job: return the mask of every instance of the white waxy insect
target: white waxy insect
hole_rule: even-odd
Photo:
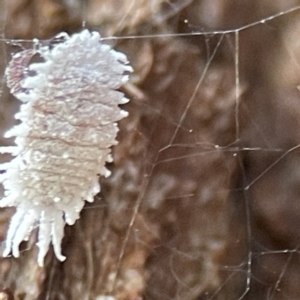
[[[15,157],[11,162],[2,164],[0,170],[7,171],[0,178],[5,189],[5,196],[0,202],[0,207],[15,206],[16,212],[11,221],[7,234],[3,256],[13,255],[19,257],[19,244],[28,238],[34,226],[39,225],[38,244],[39,249],[38,262],[41,267],[44,263],[44,258],[52,241],[56,257],[62,261],[66,259],[61,252],[61,245],[65,224],[73,225],[77,219],[85,201],[93,202],[93,198],[100,190],[98,175],[109,176],[110,172],[105,168],[105,163],[112,161],[110,146],[117,144],[116,137],[118,130],[116,122],[127,116],[127,112],[120,109],[118,105],[128,102],[123,93],[116,90],[129,80],[125,73],[133,71],[124,54],[114,51],[107,45],[101,43],[99,33],[85,30],[80,33],[69,36],[64,34],[64,41],[60,43],[41,47],[34,50],[25,50],[14,55],[6,71],[7,84],[14,96],[23,102],[16,116],[21,122],[6,133],[5,137],[15,136],[15,146],[0,148],[0,153],[10,153]],[[35,54],[40,56],[43,62],[30,63]],[[61,34],[56,37],[61,38]]]

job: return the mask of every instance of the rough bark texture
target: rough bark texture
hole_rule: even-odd
[[[51,251],[46,258],[45,268],[39,268],[36,263],[37,249],[35,245],[36,235],[23,245],[21,257],[0,259],[0,299],[42,299],[151,300],[178,299],[182,300],[203,299],[299,299],[300,290],[298,282],[300,265],[298,253],[300,213],[299,182],[300,107],[298,86],[300,81],[299,10],[239,32],[239,56],[240,104],[237,110],[235,61],[237,36],[234,32],[223,35],[176,36],[168,37],[121,39],[114,41],[116,48],[126,53],[135,71],[131,78],[131,83],[123,88],[132,102],[125,105],[130,117],[120,122],[119,145],[113,148],[114,163],[109,166],[113,176],[101,180],[102,191],[92,204],[87,204],[75,226],[66,228],[62,252],[68,257],[64,263],[59,263]],[[137,36],[199,32],[205,30],[235,29],[300,4],[300,1],[273,0],[229,1],[206,0],[202,1],[124,0],[56,1],[52,0],[11,0],[0,4],[1,22],[6,38],[30,40],[7,45],[0,43],[0,65],[2,74],[12,51],[32,47],[31,38],[49,38],[61,31],[75,32],[81,29],[83,20],[87,27],[101,32],[102,36]],[[0,133],[4,131],[14,123],[13,115],[19,105],[3,88],[0,109]],[[1,210],[0,239],[5,239],[8,222],[13,210]],[[4,144],[9,144],[8,140],[0,140]]]

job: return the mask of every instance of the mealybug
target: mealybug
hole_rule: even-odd
[[[120,109],[118,105],[128,102],[123,93],[116,90],[129,79],[125,73],[133,71],[124,54],[114,51],[108,45],[102,44],[98,33],[85,30],[69,37],[66,33],[62,42],[40,47],[34,50],[25,50],[14,55],[6,71],[7,84],[13,95],[23,102],[16,116],[21,122],[6,133],[5,137],[15,136],[15,146],[0,148],[1,153],[10,153],[15,157],[11,162],[2,164],[0,169],[6,171],[1,177],[5,190],[5,196],[0,202],[0,207],[15,206],[16,212],[11,221],[7,235],[4,256],[11,254],[18,258],[20,243],[28,238],[33,228],[38,225],[39,229],[37,244],[39,248],[38,263],[42,266],[51,241],[56,255],[62,262],[65,258],[61,253],[61,244],[65,223],[72,225],[78,219],[85,200],[91,202],[100,189],[97,173],[108,177],[110,173],[105,167],[105,163],[112,161],[110,146],[117,144],[116,137],[118,130],[117,121],[127,116],[127,112]],[[32,57],[39,55],[42,62],[32,63]]]

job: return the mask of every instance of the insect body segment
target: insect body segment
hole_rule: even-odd
[[[51,241],[58,260],[66,259],[61,253],[61,243],[65,223],[72,225],[77,220],[86,200],[92,202],[94,197],[100,190],[97,173],[106,177],[110,175],[104,164],[112,161],[110,146],[117,144],[116,137],[118,130],[116,122],[128,115],[117,106],[128,101],[117,89],[128,80],[128,76],[123,73],[132,71],[124,54],[114,51],[107,45],[101,44],[99,33],[85,30],[80,33],[66,38],[63,43],[50,47],[45,46],[36,51],[44,61],[30,64],[34,52],[26,50],[14,55],[6,71],[7,82],[13,94],[23,102],[20,111],[16,116],[21,122],[6,133],[6,137],[15,136],[16,147],[1,147],[0,152],[8,152],[16,157],[10,162],[3,164],[0,169],[7,171],[0,176],[5,189],[5,196],[0,202],[0,207],[15,206],[17,210],[11,221],[7,236],[4,256],[11,254],[18,258],[20,242],[27,239],[35,225],[39,224],[38,244],[39,250],[38,263],[42,266]]]

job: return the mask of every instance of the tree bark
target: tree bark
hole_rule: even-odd
[[[0,3],[0,26],[9,42],[0,41],[0,65],[2,77],[11,53],[33,47],[32,38],[47,39],[62,31],[73,33],[85,27],[100,32],[103,37],[117,36],[121,38],[104,40],[126,54],[135,71],[129,84],[122,88],[131,101],[124,106],[130,115],[119,123],[118,145],[113,148],[114,162],[108,166],[112,173],[108,179],[100,178],[102,190],[92,204],[86,204],[79,219],[74,226],[66,227],[62,250],[67,259],[64,263],[57,262],[51,248],[47,256],[44,269],[37,266],[36,234],[22,244],[21,258],[0,258],[0,299],[41,299],[149,300],[178,299],[182,300],[203,299],[298,299],[299,291],[297,280],[300,270],[298,255],[300,214],[299,187],[299,122],[300,118],[299,91],[299,10],[242,30],[247,25],[296,6],[295,1],[282,1],[255,0],[247,3],[236,0],[222,1],[207,0],[201,1],[126,0],[56,1],[27,1],[13,0]],[[5,87],[1,91],[1,134],[14,123],[13,115],[18,109],[18,104]],[[13,209],[2,209],[1,214],[1,239],[5,240],[6,232]],[[12,142],[1,139],[3,146]],[[216,33],[198,34],[203,31]]]

